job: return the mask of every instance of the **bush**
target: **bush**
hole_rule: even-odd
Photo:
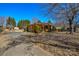
[[[1,32],[4,30],[0,29],[0,33]]]
[[[41,29],[39,25],[35,25],[33,29],[35,33],[37,33],[41,31]]]
[[[52,29],[54,32],[56,29],[56,27],[54,25]]]
[[[64,31],[65,29],[64,25],[61,29],[61,31]]]

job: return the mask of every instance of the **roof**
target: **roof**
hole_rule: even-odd
[[[37,25],[51,25],[53,24],[47,23],[34,23]],[[33,25],[35,24],[31,24],[31,26]]]

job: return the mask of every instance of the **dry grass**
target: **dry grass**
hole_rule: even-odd
[[[30,39],[25,41],[28,42],[26,41],[31,42],[32,42],[39,46],[45,50],[50,52],[52,55],[59,56],[65,56],[63,55],[68,56],[68,55],[73,56],[79,56],[79,36],[78,38],[79,33],[75,33],[71,35],[70,34],[60,33],[44,33],[40,35],[30,36],[25,36],[27,40],[28,39]],[[28,37],[29,38],[27,38],[27,37]]]
[[[5,35],[1,36],[0,41],[0,48],[2,48],[4,50],[7,50],[3,47],[8,47],[8,49],[19,44],[24,43],[26,44],[31,42],[36,45],[40,47],[51,54],[51,55],[58,56],[79,56],[79,33],[76,33],[72,34],[72,35],[60,32],[61,33],[56,32],[58,33],[52,33],[54,32],[50,33],[42,33],[30,35],[31,34],[27,35],[27,33],[25,33],[18,37],[13,39],[14,38],[12,38],[7,35]],[[1,51],[2,51],[1,49],[0,52]]]

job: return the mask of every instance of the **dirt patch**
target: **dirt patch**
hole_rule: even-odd
[[[12,33],[10,37],[6,39],[3,39],[9,36],[4,36],[2,41],[0,41],[4,43],[1,44],[1,47],[0,52],[1,50],[0,55],[14,55],[12,56],[19,55],[30,55],[28,56],[32,55],[36,56],[34,55],[41,55],[42,56],[47,55],[62,56],[79,56],[79,38],[77,34],[75,35],[77,36],[69,35],[68,37],[68,34],[62,35],[61,33],[60,35],[55,33],[56,34],[49,33],[41,34],[37,34],[33,35],[35,34],[32,35],[28,34],[30,35],[26,35],[26,33],[23,34],[22,32],[22,35],[16,37],[17,38],[12,38],[15,36],[11,36],[14,35],[16,34],[14,33],[13,35]],[[17,54],[16,52],[17,50]]]
[[[33,44],[34,43],[26,43],[28,44],[21,43],[23,44],[16,45],[16,46],[11,48],[4,52],[3,56],[37,56],[35,55],[40,56],[43,55],[41,56],[46,56],[51,55],[51,54],[38,46]]]

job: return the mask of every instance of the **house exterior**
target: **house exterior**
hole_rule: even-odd
[[[7,24],[6,29],[11,30],[15,29],[14,28],[12,25],[8,25]]]
[[[34,28],[36,25],[40,27],[40,31],[43,31],[48,32],[52,31],[52,24],[46,23],[34,23],[36,24],[31,24],[28,28],[29,31],[34,32]]]
[[[59,32],[64,31],[65,27],[64,29],[64,26],[58,26],[60,27],[56,27],[56,31]]]
[[[57,22],[55,25],[56,31],[59,32],[63,31],[67,28],[66,27],[63,21],[61,22]]]

